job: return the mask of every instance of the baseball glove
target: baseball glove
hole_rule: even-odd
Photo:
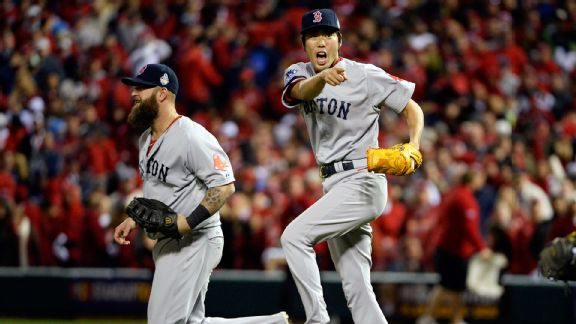
[[[541,251],[540,254],[538,264],[539,271],[541,275],[549,279],[553,280],[572,281],[576,280],[576,232],[572,232],[571,234],[565,237],[560,237],[556,238]]]
[[[126,208],[126,212],[139,226],[143,228],[149,233],[161,233],[169,237],[180,238],[181,236],[178,231],[177,222],[177,213],[175,212],[168,206],[162,202],[154,199],[149,199],[141,197],[137,197],[132,200]]]
[[[423,160],[421,152],[408,142],[404,144],[397,144],[389,148],[369,148],[366,153],[367,157],[368,170],[374,172],[395,175],[408,175],[414,173],[422,164]]]

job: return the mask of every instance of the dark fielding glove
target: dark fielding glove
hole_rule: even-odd
[[[370,148],[366,151],[368,167],[368,170],[378,173],[382,173],[401,176],[413,174],[422,164],[423,160],[421,152],[408,142],[403,144],[397,144],[389,148]]]
[[[161,233],[168,237],[177,238],[181,238],[177,225],[177,213],[172,210],[169,206],[158,200],[139,197],[132,200],[126,208],[126,212],[139,226],[143,228],[149,233]]]
[[[572,232],[571,234],[565,237],[560,237],[556,238],[541,251],[538,264],[539,271],[542,276],[552,280],[571,281],[576,280],[576,232]]]

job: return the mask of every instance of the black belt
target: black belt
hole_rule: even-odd
[[[353,161],[339,161],[333,163],[320,165],[320,172],[321,178],[327,178],[336,173],[344,171],[355,169]],[[337,170],[336,165],[337,164],[341,164],[342,168],[342,170]]]

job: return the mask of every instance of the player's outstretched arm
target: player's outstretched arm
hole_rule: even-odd
[[[298,82],[291,90],[290,95],[293,98],[304,101],[312,100],[320,94],[326,84],[336,86],[347,80],[347,77],[344,69],[340,67],[333,67],[322,71],[314,76]]]
[[[120,224],[115,228],[114,235],[114,239],[117,243],[122,245],[126,245],[130,244],[130,241],[126,240],[126,238],[131,231],[132,229],[136,228],[136,224],[134,220],[132,218],[128,217]]]

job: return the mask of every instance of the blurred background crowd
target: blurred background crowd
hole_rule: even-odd
[[[124,122],[131,107],[130,89],[119,82],[121,76],[132,75],[147,63],[165,63],[173,67],[181,80],[177,103],[179,113],[187,115],[215,134],[231,159],[235,174],[237,191],[221,211],[226,243],[221,269],[273,269],[284,267],[279,238],[283,228],[322,195],[321,180],[300,115],[280,105],[284,69],[294,62],[306,60],[299,34],[301,15],[312,8],[331,7],[339,14],[343,30],[342,56],[372,64],[416,84],[414,98],[425,110],[426,125],[421,146],[425,161],[423,167],[412,177],[389,177],[389,202],[382,216],[373,222],[373,269],[391,271],[433,271],[434,235],[443,196],[453,188],[462,174],[470,173],[481,212],[481,231],[489,244],[509,257],[508,274],[529,274],[535,271],[538,252],[547,241],[576,229],[576,101],[576,0],[446,0],[389,0],[315,1],[312,7],[305,1],[253,0],[133,0],[15,1],[0,1],[0,230],[0,266],[121,267],[152,267],[149,242],[139,230],[132,233],[132,245],[122,246],[113,243],[113,229],[125,217],[123,210],[128,200],[140,194],[141,181],[137,169],[137,132]],[[407,140],[407,128],[394,113],[382,112],[380,146],[388,146]],[[322,270],[333,269],[325,244],[315,247]]]

